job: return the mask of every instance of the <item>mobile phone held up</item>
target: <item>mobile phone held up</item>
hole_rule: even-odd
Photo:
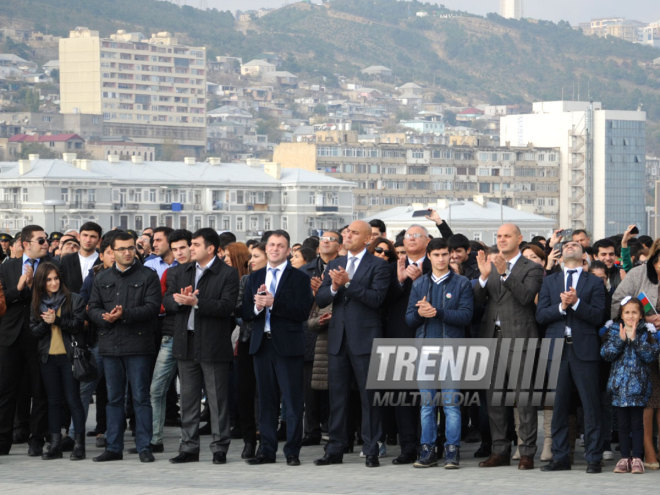
[[[413,217],[422,217],[430,214],[430,209],[425,209],[421,210],[417,210],[413,211],[412,216]]]

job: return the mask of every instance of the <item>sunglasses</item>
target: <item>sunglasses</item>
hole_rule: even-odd
[[[39,244],[40,245],[46,244],[48,242],[47,238],[41,237],[40,238],[33,240],[29,241],[31,242],[35,242]]]
[[[380,247],[376,247],[374,250],[375,253],[382,254],[390,255],[392,251],[388,250],[383,249],[385,248]]]

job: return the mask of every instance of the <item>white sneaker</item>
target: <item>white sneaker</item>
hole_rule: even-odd
[[[613,451],[607,450],[605,451],[603,451],[602,458],[602,459],[607,461],[612,460],[614,459],[614,455]]]

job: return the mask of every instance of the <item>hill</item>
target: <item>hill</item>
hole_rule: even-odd
[[[660,133],[653,122],[660,122],[660,69],[651,62],[660,55],[658,50],[612,38],[603,39],[585,36],[565,22],[510,20],[492,14],[485,18],[448,10],[438,5],[390,0],[332,0],[320,6],[301,2],[281,8],[251,22],[244,31],[238,31],[232,13],[215,10],[204,11],[157,0],[22,0],[0,15],[3,24],[19,25],[64,36],[75,26],[84,25],[108,35],[117,29],[138,30],[146,33],[167,30],[175,33],[187,42],[206,45],[210,57],[221,54],[239,56],[246,60],[265,52],[277,52],[284,61],[282,68],[309,77],[325,76],[331,84],[336,74],[359,76],[361,68],[371,65],[384,65],[393,69],[397,82],[416,81],[435,91],[437,100],[466,104],[479,103],[529,103],[536,100],[570,98],[580,89],[580,97],[602,101],[606,108],[635,109],[642,103],[650,121],[649,146],[660,151]]]

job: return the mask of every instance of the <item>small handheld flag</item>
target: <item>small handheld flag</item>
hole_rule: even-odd
[[[656,310],[644,292],[640,292],[637,297],[642,303],[643,304],[645,313],[648,313],[652,311],[654,314],[658,314]]]

